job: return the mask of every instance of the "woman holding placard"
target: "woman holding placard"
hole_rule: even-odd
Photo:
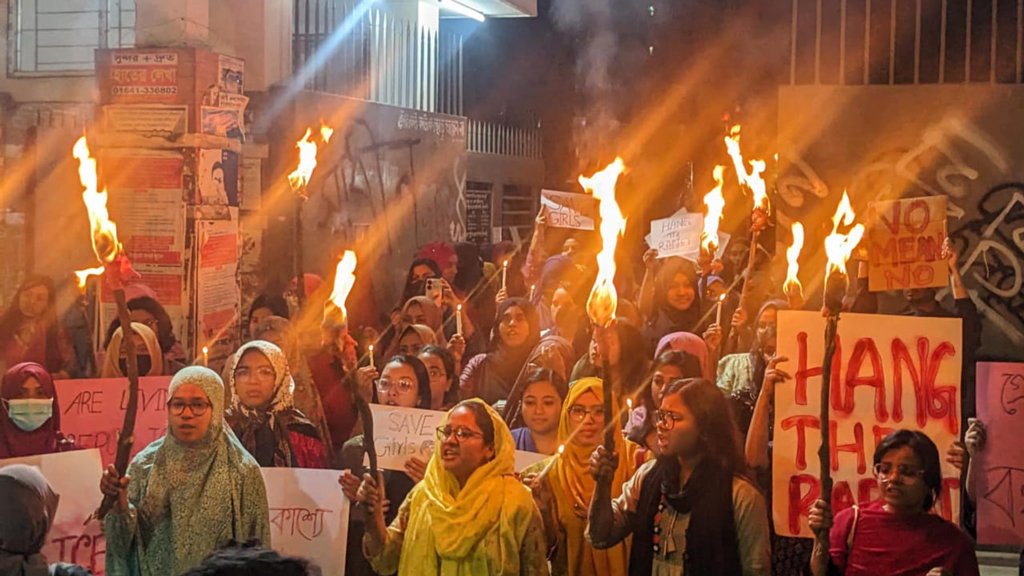
[[[373,478],[365,473],[357,497],[366,505],[370,517],[363,543],[363,551],[378,573],[405,576],[431,574],[548,575],[543,524],[530,491],[517,480],[514,471],[514,449],[511,434],[498,413],[481,401],[475,399],[462,402],[450,411],[438,431],[434,453],[427,466],[426,475],[400,506],[396,519],[388,527],[384,518],[384,495]]]
[[[105,494],[116,498],[116,502],[103,521],[106,540],[106,573],[112,576],[180,574],[199,564],[208,554],[230,543],[256,539],[264,543],[270,543],[270,526],[266,491],[259,465],[240,443],[223,418],[225,395],[224,385],[216,373],[204,367],[190,366],[175,375],[168,388],[168,432],[135,456],[125,477],[119,477],[112,464],[101,479],[100,489]]]
[[[0,391],[0,459],[30,456],[75,450],[75,444],[60,432],[60,418],[61,412],[53,379],[42,365],[25,361],[12,367],[4,374]]]
[[[231,400],[224,417],[242,444],[256,459],[262,467],[289,467],[323,469],[328,467],[327,450],[315,425],[301,412],[295,408],[293,394],[295,386],[284,352],[274,344],[259,339],[245,344],[229,359],[225,368]]]

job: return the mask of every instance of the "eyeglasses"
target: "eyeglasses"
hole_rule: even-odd
[[[266,366],[259,367],[254,370],[250,367],[242,366],[236,368],[234,372],[235,379],[249,379],[255,377],[261,380],[272,380],[276,378],[276,372],[272,367]]]
[[[187,407],[190,410],[194,416],[202,416],[211,407],[210,403],[203,401],[196,401],[188,402],[181,400],[172,400],[167,403],[168,411],[174,415],[178,416],[182,415]]]
[[[676,423],[685,419],[685,417],[669,411],[659,410],[654,413],[656,423],[660,425],[667,430],[671,430],[675,427]]]
[[[582,406],[575,405],[569,408],[569,415],[575,422],[583,422],[588,415],[592,417],[594,421],[604,421],[605,417],[604,406],[598,406],[588,409]]]
[[[439,441],[444,441],[453,435],[457,443],[461,443],[464,441],[477,437],[484,437],[481,433],[477,432],[465,427],[461,427],[452,428],[448,426],[444,426],[436,428],[436,434]]]
[[[416,385],[412,380],[404,379],[394,382],[382,379],[379,379],[374,383],[379,393],[386,394],[395,389],[401,393],[406,393],[415,389]]]
[[[909,479],[920,478],[924,476],[924,470],[905,465],[899,465],[894,467],[891,463],[882,462],[874,465],[873,470],[876,476],[882,478],[890,478],[897,474],[900,478]]]

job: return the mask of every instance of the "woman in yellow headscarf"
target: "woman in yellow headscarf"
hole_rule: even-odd
[[[434,453],[429,461],[424,479],[409,492],[390,528],[384,522],[381,491],[370,474],[365,474],[356,498],[368,507],[369,518],[363,541],[364,553],[377,573],[404,576],[432,574],[447,576],[548,574],[543,527],[539,512],[528,489],[514,476],[514,449],[511,434],[501,417],[481,400],[462,401],[451,410],[438,430]]]
[[[564,448],[564,452],[530,468],[524,476],[524,481],[531,485],[543,509],[549,536],[548,543],[554,545],[555,551],[552,561],[552,574],[575,576],[613,576],[627,573],[630,544],[628,540],[606,550],[595,550],[585,539],[588,509],[595,487],[595,482],[589,471],[589,461],[594,450],[603,440],[603,431],[609,416],[604,415],[602,382],[599,378],[582,378],[572,385],[561,412],[557,442]],[[624,482],[633,475],[635,459],[629,455],[636,446],[626,442],[620,434],[615,434],[615,452],[621,455],[612,483],[612,494],[619,495]]]

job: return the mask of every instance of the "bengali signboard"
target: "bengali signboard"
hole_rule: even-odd
[[[865,503],[879,498],[879,487],[871,469],[875,445],[889,432],[903,428],[923,431],[935,442],[942,454],[960,436],[961,340],[961,319],[924,318],[870,314],[844,314],[841,318],[830,384],[830,425],[829,438],[834,488],[830,499],[835,513],[858,503]],[[778,318],[778,354],[790,359],[779,367],[792,374],[793,379],[776,386],[773,461],[773,519],[778,535],[811,537],[806,518],[809,508],[820,496],[818,450],[821,438],[819,423],[825,319],[816,311],[780,311]],[[955,522],[959,514],[959,472],[943,459],[942,468],[943,481],[937,509],[944,518]]]
[[[977,367],[977,415],[986,428],[986,444],[973,463],[976,485],[978,542],[987,545],[1005,545],[1019,547],[1024,543],[1024,444],[1019,440],[1024,427],[1024,363],[994,363],[978,362]]]
[[[310,559],[319,566],[323,574],[344,576],[350,505],[338,483],[339,471],[290,468],[261,468],[266,488],[270,518],[272,548],[284,554]]]

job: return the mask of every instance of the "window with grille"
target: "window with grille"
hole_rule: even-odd
[[[8,38],[11,72],[51,74],[91,72],[94,68],[94,50],[98,48],[132,47],[135,41],[135,0],[13,0],[9,3],[10,33]]]

